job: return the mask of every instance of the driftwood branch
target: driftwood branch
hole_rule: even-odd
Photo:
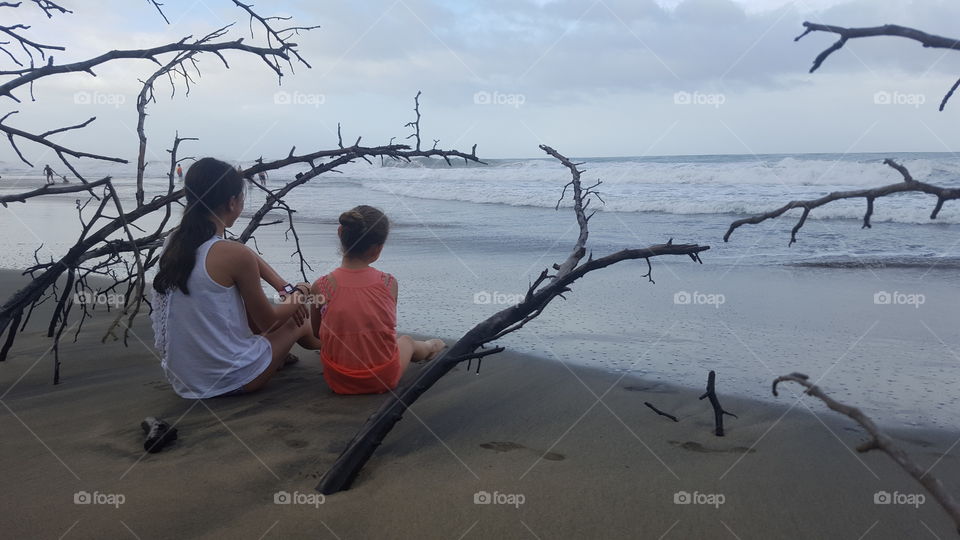
[[[805,393],[821,400],[831,409],[851,418],[867,431],[871,439],[857,447],[857,452],[867,452],[873,450],[879,450],[885,453],[925,488],[949,515],[960,533],[960,503],[948,492],[939,478],[913,461],[905,451],[897,445],[894,439],[879,429],[873,421],[859,409],[836,401],[826,394],[816,385],[812,383],[807,375],[798,372],[776,378],[771,385],[774,397],[778,395],[778,384],[782,382],[794,382],[804,387]]]
[[[53,151],[65,165],[77,178],[86,184],[86,181],[66,156],[71,156],[75,158],[86,158],[117,163],[128,163],[125,159],[91,153],[69,148],[54,142],[47,138],[51,135],[84,128],[94,121],[97,117],[92,117],[86,121],[79,124],[54,129],[38,134],[28,132],[8,125],[4,123],[6,119],[19,111],[10,111],[0,119],[0,132],[5,133],[10,144],[22,161],[29,166],[35,166],[24,155],[16,143],[15,136],[46,147]]]
[[[250,17],[250,33],[253,38],[253,21],[259,22],[267,36],[267,44],[273,47],[275,41],[277,47],[287,51],[301,63],[308,68],[313,67],[297,52],[297,44],[290,41],[293,36],[298,35],[300,31],[307,31],[320,28],[320,25],[308,26],[291,26],[277,29],[272,21],[289,21],[291,17],[274,16],[264,17],[253,10],[253,4],[245,4],[237,0],[233,0],[234,4],[248,13]],[[274,59],[274,66],[276,71],[281,72],[278,60]],[[289,58],[285,58],[292,72],[293,66]]]
[[[665,412],[659,409],[652,404],[648,402],[644,402],[644,405],[649,408],[657,414],[668,418],[676,422],[680,421],[673,415]]]
[[[55,306],[48,327],[48,336],[54,339],[54,383],[59,381],[59,344],[72,313],[81,313],[74,339],[95,307],[86,300],[88,290],[100,295],[110,292],[122,298],[116,315],[103,338],[127,340],[134,320],[146,304],[147,274],[159,261],[159,250],[171,231],[170,222],[175,207],[180,204],[185,192],[176,188],[176,166],[186,159],[178,155],[181,143],[197,139],[176,134],[171,148],[167,150],[170,156],[166,193],[146,201],[143,190],[146,144],[145,134],[137,133],[141,144],[138,153],[136,207],[126,211],[110,178],[75,186],[48,186],[23,193],[1,196],[0,203],[24,202],[38,196],[86,191],[91,197],[85,202],[78,200],[77,208],[81,231],[75,244],[61,257],[44,262],[39,260],[24,272],[33,279],[0,306],[0,336],[7,335],[0,349],[0,361],[5,360],[18,332],[23,332],[35,307],[49,301]],[[294,146],[285,157],[271,161],[260,159],[242,174],[266,195],[264,204],[257,210],[237,240],[248,243],[258,228],[280,222],[264,220],[273,210],[285,213],[288,227],[284,234],[296,246],[291,256],[299,259],[301,279],[307,280],[306,270],[313,270],[307,261],[293,219],[296,209],[284,199],[297,187],[354,160],[377,157],[409,161],[415,158],[427,158],[428,152],[420,152],[401,144],[371,147],[361,146],[359,137],[354,145],[332,149],[296,154]],[[153,83],[159,76],[184,69],[193,58],[186,52],[162,67],[143,83],[142,100],[137,110],[141,125],[146,116],[146,103],[153,100]],[[285,184],[271,190],[252,179],[259,173],[277,170],[297,164],[307,164],[310,168]],[[451,150],[436,149],[429,151],[458,156],[472,162],[483,163],[475,156],[475,145],[472,154]],[[107,277],[112,282],[104,286],[92,287],[89,277]],[[146,231],[137,224],[147,216],[152,218],[152,231]],[[57,281],[65,277],[66,286],[59,287]],[[135,238],[134,229],[144,234]],[[484,355],[471,356],[478,359]]]
[[[931,34],[912,28],[896,25],[886,25],[874,27],[851,28],[807,22],[804,22],[805,31],[795,38],[796,42],[812,32],[826,32],[838,35],[839,39],[817,56],[814,60],[809,73],[815,72],[830,55],[844,47],[847,41],[851,39],[884,36],[900,37],[916,41],[926,48],[936,48],[960,51],[960,40]],[[942,99],[939,109],[942,112],[960,83],[959,79]]]
[[[435,139],[433,147],[429,150],[421,150],[421,128],[420,123],[422,116],[420,109],[420,98],[422,91],[418,91],[414,99],[415,103],[414,110],[417,118],[403,126],[413,128],[413,132],[404,139],[408,140],[412,138],[415,142],[413,150],[408,151],[403,153],[402,158],[408,160],[418,157],[423,158],[439,157],[445,160],[448,165],[452,165],[450,158],[452,157],[464,159],[464,165],[472,162],[482,164],[486,164],[477,158],[476,151],[476,144],[474,144],[469,154],[455,150],[446,150],[438,149],[437,146],[439,139]]]
[[[708,375],[708,381],[705,393],[698,398],[701,400],[708,398],[714,411],[715,419],[715,432],[716,436],[724,436],[723,416],[728,415],[737,418],[735,414],[725,411],[720,404],[715,391],[715,382],[716,376],[715,371],[711,370]]]
[[[871,228],[871,219],[874,209],[875,199],[899,193],[910,192],[926,193],[936,197],[936,202],[929,219],[936,219],[946,201],[960,199],[960,188],[946,188],[914,180],[907,168],[890,159],[886,159],[884,163],[899,172],[903,178],[902,182],[891,184],[877,188],[834,192],[817,199],[792,201],[777,209],[761,214],[733,221],[724,236],[724,242],[728,241],[733,232],[742,225],[759,223],[779,216],[792,209],[802,209],[803,213],[791,232],[790,245],[796,242],[796,236],[812,210],[837,200],[863,198],[866,202],[866,210],[864,215],[862,228]]]
[[[153,5],[164,20],[169,26],[170,22],[163,10],[162,7],[164,5],[156,0],[146,0]]]
[[[378,410],[365,423],[321,480],[316,489],[325,494],[335,493],[349,488],[362,468],[407,409],[439,380],[462,361],[479,357],[477,353],[483,346],[521,328],[541,313],[552,300],[570,291],[573,283],[588,273],[625,260],[650,258],[663,255],[687,255],[699,262],[698,254],[710,248],[693,244],[662,244],[640,249],[626,249],[598,259],[591,258],[581,264],[586,252],[589,216],[585,213],[590,194],[580,184],[580,171],[574,163],[548,146],[541,145],[542,150],[554,157],[570,170],[572,178],[573,210],[581,231],[569,257],[561,264],[554,265],[554,275],[544,270],[528,290],[523,301],[499,312],[474,326],[453,345],[428,364],[413,381],[394,390]],[[481,351],[484,355],[493,353]]]
[[[16,40],[27,56],[23,62],[1,47],[18,67],[0,72],[0,94],[19,102],[13,91],[27,85],[32,99],[34,83],[48,77],[66,73],[84,72],[96,77],[95,68],[120,59],[146,59],[158,64],[158,69],[142,83],[136,106],[138,146],[135,207],[127,210],[111,177],[88,183],[73,160],[81,158],[128,164],[126,159],[94,153],[62,145],[51,140],[53,135],[85,128],[96,119],[37,133],[11,126],[6,121],[18,111],[7,112],[0,119],[0,129],[19,158],[30,167],[34,165],[20,147],[25,140],[53,152],[82,183],[69,186],[47,186],[22,193],[1,196],[0,203],[25,202],[38,196],[87,192],[87,200],[76,200],[80,231],[75,244],[59,257],[42,262],[34,252],[35,264],[25,271],[32,279],[0,306],[0,336],[7,333],[0,349],[0,362],[6,358],[18,333],[24,330],[35,307],[49,301],[54,307],[47,329],[48,336],[53,338],[54,382],[59,382],[59,345],[72,313],[80,312],[74,340],[97,305],[88,303],[87,292],[94,292],[89,277],[104,277],[112,281],[105,286],[98,286],[95,292],[116,294],[124,300],[105,337],[116,337],[114,330],[122,326],[124,341],[128,337],[130,325],[145,304],[146,274],[159,260],[159,249],[170,232],[169,223],[176,205],[180,205],[184,192],[176,190],[175,167],[187,158],[178,158],[177,151],[182,142],[195,139],[176,135],[170,153],[167,193],[145,201],[144,184],[147,148],[146,124],[148,103],[155,102],[155,82],[165,77],[171,86],[171,97],[175,94],[178,84],[182,84],[187,94],[199,73],[197,56],[211,52],[227,67],[226,51],[235,51],[260,58],[279,76],[283,74],[279,60],[289,60],[290,54],[304,62],[289,37],[314,27],[273,28],[275,24],[290,18],[261,16],[249,5],[233,2],[263,26],[267,36],[267,47],[246,43],[241,39],[221,41],[233,25],[225,25],[195,40],[191,35],[161,46],[132,50],[114,50],[86,60],[57,65],[48,52],[66,49],[60,46],[42,44],[27,37],[28,26],[15,24],[0,26],[0,40],[5,36]],[[49,17],[70,12],[51,0],[29,0]],[[149,216],[154,229],[147,231],[136,222]],[[0,8],[16,9],[25,2],[1,2]],[[148,0],[168,22],[160,1]],[[291,222],[290,234],[298,241]]]
[[[227,68],[229,66],[222,52],[234,50],[257,55],[281,77],[283,72],[270,59],[274,57],[288,58],[286,48],[269,48],[253,46],[244,44],[242,39],[218,43],[186,43],[187,37],[181,41],[147,49],[113,50],[91,59],[68,64],[57,65],[50,63],[38,68],[27,68],[19,70],[0,72],[0,75],[18,75],[17,77],[0,85],[0,96],[6,96],[18,102],[21,101],[12,94],[13,90],[47,76],[66,73],[85,72],[95,76],[93,68],[110,61],[121,59],[148,59],[158,64],[162,65],[156,57],[171,52],[208,52],[216,54]]]
[[[15,202],[25,203],[28,199],[39,196],[55,194],[62,194],[86,191],[92,193],[95,188],[105,185],[111,179],[107,177],[103,179],[85,184],[59,185],[53,184],[49,184],[34,190],[16,194],[6,195],[0,195],[0,205],[6,207],[8,203]]]

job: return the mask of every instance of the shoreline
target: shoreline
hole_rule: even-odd
[[[717,370],[720,393],[776,404],[768,386],[775,377],[796,371],[808,374],[838,398],[858,406],[884,427],[953,430],[960,400],[949,386],[957,371],[946,351],[960,346],[950,326],[958,300],[956,276],[937,268],[846,268],[737,266],[707,259],[704,266],[668,259],[654,263],[655,284],[639,283],[635,265],[626,264],[608,268],[578,283],[569,299],[546,310],[534,324],[502,340],[509,349],[552,360],[590,366],[612,374],[629,373],[690,388],[703,388],[708,371]],[[418,230],[398,229],[379,269],[393,273],[402,285],[399,328],[406,333],[457,336],[505,306],[497,302],[479,303],[478,294],[494,299],[514,297],[529,285],[525,272],[555,257],[547,253],[537,261],[507,253],[494,262],[489,255],[498,246],[474,245],[471,252],[459,251],[452,262],[448,242],[424,252]],[[311,245],[314,278],[339,264],[339,258],[316,259],[316,254],[336,252],[335,237],[326,229],[301,229]],[[281,232],[267,232],[259,239],[266,256],[284,276],[295,273],[279,254],[288,255]],[[882,292],[926,295],[922,305],[876,305],[875,294]],[[903,358],[909,358],[917,369],[903,370]],[[723,304],[704,303],[713,297],[723,298]],[[678,304],[678,294],[689,300]]]
[[[882,453],[857,454],[853,449],[864,438],[856,425],[808,397],[787,412],[800,388],[786,385],[779,406],[724,393],[724,370],[719,370],[718,391],[722,406],[740,417],[726,419],[726,437],[715,437],[710,403],[696,399],[703,390],[510,352],[486,359],[479,375],[459,366],[413,405],[366,466],[351,490],[309,503],[316,482],[384,397],[332,395],[323,382],[319,362],[300,350],[301,362],[283,371],[264,390],[250,395],[197,402],[178,398],[163,379],[144,318],[139,318],[127,349],[119,342],[99,343],[105,317],[92,319],[76,344],[64,341],[61,385],[53,386],[42,316],[37,314],[0,369],[6,408],[0,425],[8,435],[0,454],[0,463],[14,492],[3,497],[8,509],[0,524],[10,535],[97,538],[134,533],[141,537],[390,537],[517,537],[533,532],[540,537],[685,537],[730,534],[770,538],[803,534],[815,537],[917,537],[932,531],[946,538],[954,533],[950,520],[929,497],[919,506],[873,504],[876,493],[924,494],[923,489]],[[946,480],[947,489],[956,492],[960,469],[952,432],[898,429],[894,434],[913,458]],[[139,420],[150,415],[165,417],[180,430],[179,440],[158,454],[143,454]],[[75,493],[124,495],[120,506],[74,504]],[[673,498],[685,493],[715,504],[677,504]],[[644,400],[680,418],[677,424],[646,408]],[[274,504],[276,494],[285,492],[299,503]],[[0,291],[9,291],[10,273],[0,272]],[[491,504],[474,503],[485,491],[497,500]],[[827,385],[825,391],[842,402],[845,396]]]

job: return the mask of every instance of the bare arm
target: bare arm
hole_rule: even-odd
[[[322,315],[321,308],[326,299],[324,297],[324,302],[315,301],[311,302],[310,315],[312,335],[319,337],[319,333],[322,320]],[[323,295],[323,293],[318,282],[311,287],[310,291],[312,299],[320,299]]]
[[[260,258],[251,250],[244,246],[240,249],[232,250],[229,261],[233,280],[255,325],[266,333],[284,323],[302,307],[302,296],[300,292],[295,293],[295,301],[274,305],[269,301],[260,284]]]
[[[261,278],[277,291],[281,291],[288,282],[281,277],[260,255],[248,247],[248,249],[255,258],[258,266],[258,271]]]

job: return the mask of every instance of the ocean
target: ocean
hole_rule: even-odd
[[[726,244],[722,238],[732,220],[778,207],[791,200],[815,198],[831,191],[874,187],[902,180],[898,173],[881,162],[888,156],[907,166],[917,180],[960,188],[960,157],[939,153],[881,154],[583,158],[584,182],[602,181],[600,211],[591,222],[588,246],[597,257],[621,249],[673,241],[710,245],[701,266],[684,257],[654,259],[652,285],[642,261],[627,262],[593,273],[576,283],[567,300],[558,299],[536,320],[501,344],[566,363],[586,364],[624,374],[690,386],[704,385],[709,369],[718,372],[718,390],[805,407],[793,397],[772,398],[768,385],[775,376],[795,371],[806,372],[838,400],[861,406],[880,422],[895,425],[952,427],[960,414],[960,399],[955,390],[960,373],[960,335],[956,334],[960,278],[960,204],[947,202],[937,221],[928,219],[935,201],[931,196],[903,194],[877,200],[872,229],[860,229],[865,202],[837,202],[814,211],[792,247],[788,235],[800,213],[796,211],[759,225],[740,227]],[[438,161],[355,163],[311,181],[288,196],[309,264],[308,281],[339,265],[336,236],[337,215],[359,203],[382,207],[393,223],[391,237],[377,266],[396,275],[401,285],[399,315],[401,331],[456,338],[482,319],[515,301],[542,270],[565,258],[578,232],[567,200],[555,207],[570,174],[553,159],[491,159],[486,166]],[[77,225],[76,195],[46,197],[0,210],[0,266],[17,268],[32,263],[34,250],[42,243],[39,258],[60,257],[73,242]],[[284,224],[261,229],[254,244],[285,277],[302,280]],[[0,165],[0,193],[30,189],[43,183],[38,173],[8,162]],[[131,167],[94,164],[86,172],[88,179],[110,174],[128,199],[132,197]],[[148,165],[148,197],[165,191],[165,163]],[[292,168],[271,174],[268,184],[275,187],[304,168]],[[246,200],[249,213],[264,201],[256,190]],[[483,362],[483,369],[496,369],[496,357]],[[245,218],[232,229],[239,234]]]

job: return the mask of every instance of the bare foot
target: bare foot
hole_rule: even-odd
[[[283,370],[283,369],[288,367],[299,362],[299,358],[295,355],[291,354],[288,354],[285,359],[284,363],[279,367],[277,371]]]
[[[442,351],[446,348],[446,344],[442,340],[438,339],[432,339],[425,342],[429,348],[429,354],[424,358],[423,362],[428,362],[432,360]]]

